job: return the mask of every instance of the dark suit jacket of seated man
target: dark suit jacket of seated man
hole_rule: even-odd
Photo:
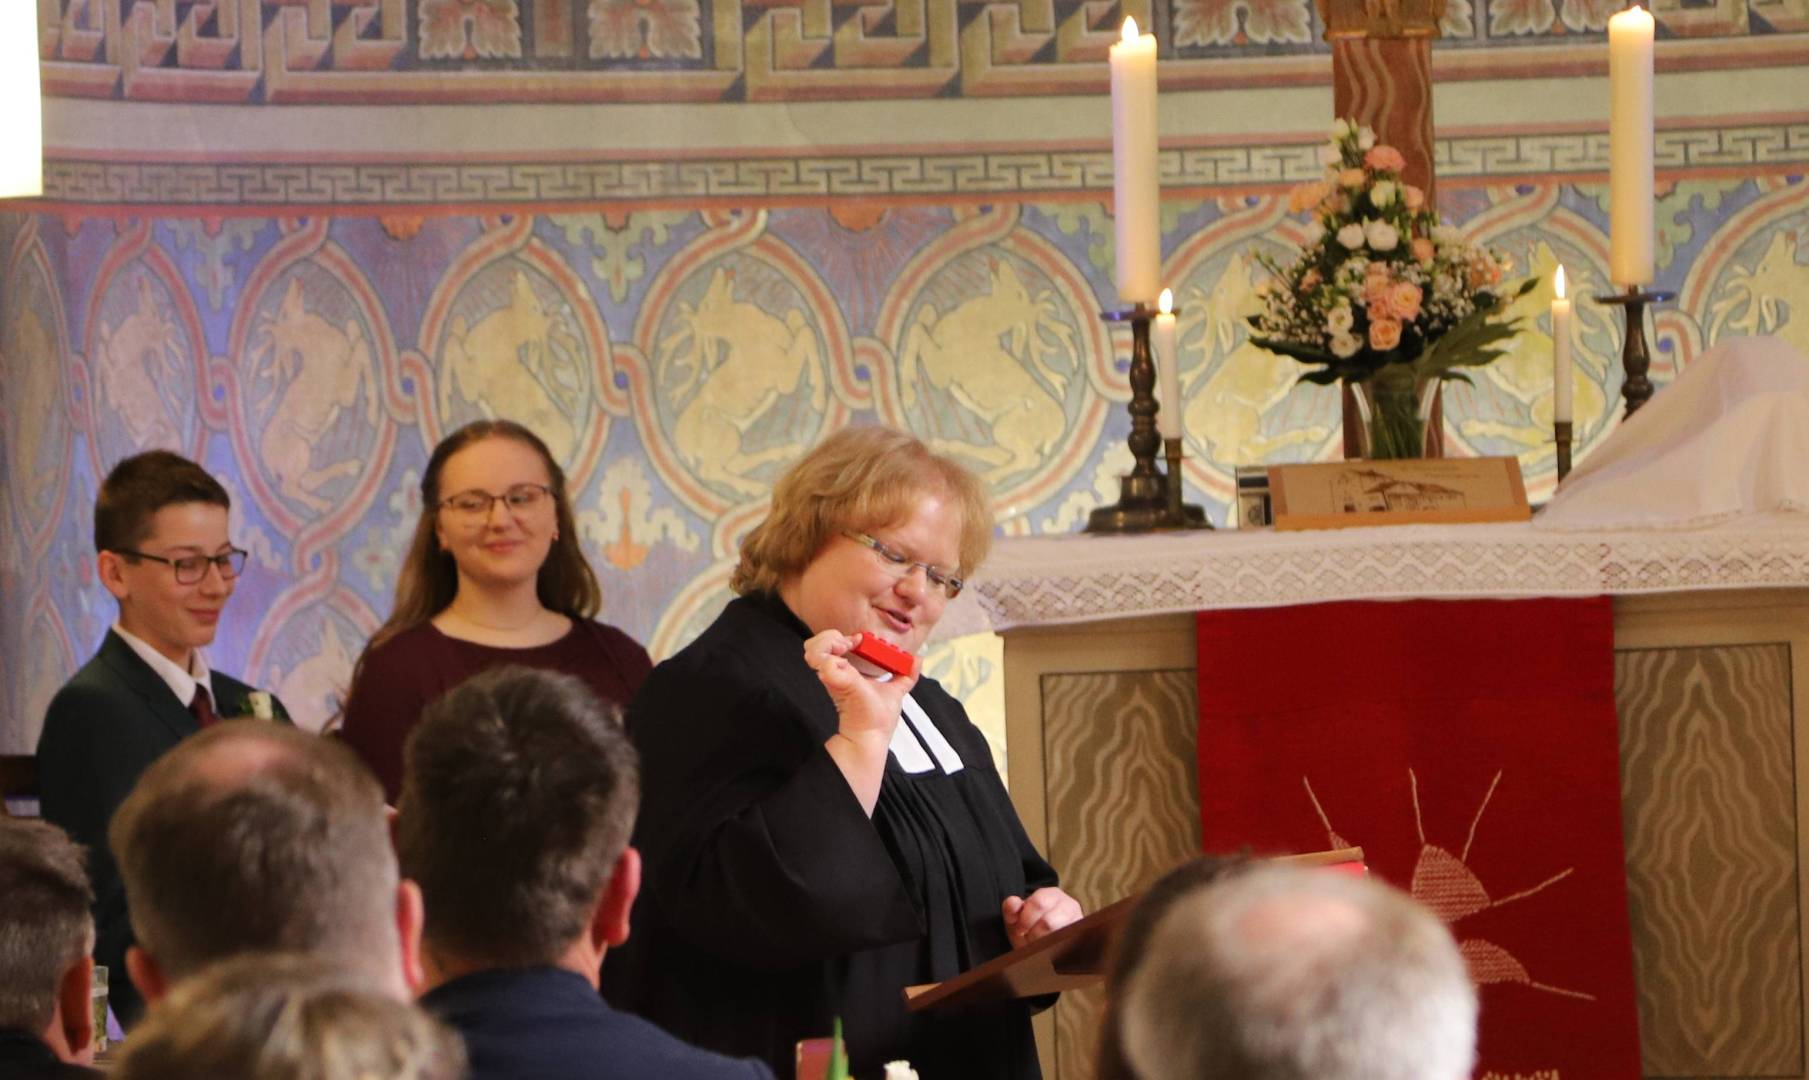
[[[261,713],[287,719],[281,703],[239,680],[209,668],[199,649],[212,642],[222,609],[232,593],[245,553],[231,546],[228,531],[229,497],[217,481],[198,465],[170,452],[153,451],[121,461],[103,483],[94,514],[98,578],[119,603],[120,616],[97,652],[54,696],[47,711],[37,750],[42,815],[88,849],[96,932],[95,963],[109,968],[111,1006],[124,1024],[134,1023],[142,1012],[142,1000],[125,971],[124,958],[132,937],[123,886],[106,840],[108,821],[146,767],[209,719]],[[204,713],[195,698],[198,686],[210,691]],[[199,560],[200,578],[190,579]]]
[[[430,989],[419,1002],[459,1031],[466,1041],[472,1080],[773,1080],[763,1061],[730,1058],[691,1046],[644,1019],[614,1010],[599,996],[599,973],[605,952],[629,937],[629,914],[640,883],[640,855],[626,844],[639,797],[637,759],[617,719],[579,679],[542,670],[507,667],[488,670],[456,687],[426,709],[409,742],[394,836],[403,873],[420,885],[427,910],[421,953]]]

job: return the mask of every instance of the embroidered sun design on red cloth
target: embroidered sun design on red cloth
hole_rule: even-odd
[[[1555,995],[1589,1001],[1596,1000],[1595,995],[1534,980],[1524,964],[1504,946],[1479,938],[1463,938],[1456,924],[1465,917],[1527,899],[1561,882],[1575,871],[1568,866],[1536,885],[1498,898],[1493,896],[1467,862],[1479,826],[1504,773],[1498,769],[1473,818],[1461,852],[1456,853],[1428,841],[1421,813],[1417,774],[1410,768],[1408,772],[1419,848],[1408,892],[1452,929],[1473,979],[1479,986],[1512,983]],[[1301,784],[1325,828],[1332,849],[1355,846],[1336,831],[1306,776]]]

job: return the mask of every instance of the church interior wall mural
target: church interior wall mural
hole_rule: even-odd
[[[331,719],[363,642],[387,613],[428,450],[445,432],[480,416],[511,416],[541,433],[569,472],[585,547],[604,584],[604,614],[663,658],[691,639],[722,606],[739,539],[761,518],[775,475],[828,430],[868,421],[905,427],[971,464],[991,485],[1006,535],[1074,533],[1127,469],[1128,343],[1098,317],[1113,305],[1110,158],[1102,59],[1123,13],[1154,21],[1164,59],[1162,257],[1179,302],[1187,497],[1229,525],[1236,465],[1340,457],[1337,391],[1296,384],[1297,365],[1252,346],[1245,322],[1265,281],[1255,256],[1298,245],[1305,226],[1286,193],[1320,172],[1315,152],[1330,118],[1328,48],[1308,0],[1072,0],[735,3],[731,0],[377,0],[361,3],[39,1],[49,144],[45,199],[0,216],[0,753],[30,752],[49,696],[92,652],[115,613],[94,575],[90,514],[99,478],[123,455],[165,446],[199,459],[230,488],[234,541],[252,554],[212,656],[217,665],[273,689],[308,727]],[[1517,454],[1535,503],[1553,490],[1550,274],[1562,262],[1578,295],[1607,290],[1606,122],[1501,102],[1501,92],[1570,79],[1603,98],[1605,4],[1592,0],[1449,0],[1435,53],[1438,201],[1446,217],[1545,282],[1517,302],[1529,317],[1509,355],[1444,394],[1446,454]],[[1809,58],[1809,7],[1801,0],[1699,4],[1659,3],[1658,276],[1679,298],[1656,312],[1654,378],[1660,385],[1720,337],[1770,332],[1809,354],[1809,94],[1756,104],[1731,80],[1678,116],[1664,111],[1666,79]],[[1620,323],[1612,309],[1579,303],[1575,328],[1579,457],[1618,423]],[[994,725],[1002,709],[997,638],[985,634],[939,644],[927,668]],[[209,112],[276,132],[259,145],[214,140]],[[387,151],[359,129],[417,124],[436,133]],[[610,117],[668,129],[658,146],[622,143]],[[116,150],[95,118],[132,130]]]

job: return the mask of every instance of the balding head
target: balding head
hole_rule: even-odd
[[[1177,902],[1157,922],[1144,954],[1125,978],[1122,1006],[1124,1054],[1142,1080],[1171,1076],[1221,1080],[1458,1080],[1471,1075],[1477,1005],[1472,983],[1450,934],[1429,912],[1387,885],[1325,870],[1265,866],[1210,885]]]
[[[52,824],[12,819],[0,814],[0,1029],[39,1035],[62,1061],[91,1061],[91,1010],[88,1003],[90,962],[94,933],[89,907],[93,896],[83,867],[84,851]]]
[[[134,934],[153,964],[147,998],[212,961],[245,952],[276,950],[324,954],[365,970],[398,993],[405,993],[412,948],[410,918],[398,925],[399,906],[408,907],[411,887],[400,886],[380,787],[364,766],[341,744],[265,721],[230,721],[213,726],[186,740],[147,769],[110,824],[109,839],[124,879]]]

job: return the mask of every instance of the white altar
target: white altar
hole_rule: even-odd
[[[1622,801],[1645,1076],[1801,1076],[1809,1017],[1803,995],[1809,878],[1799,872],[1809,854],[1808,734],[1797,718],[1809,719],[1809,515],[1783,513],[1734,519],[1709,529],[1562,533],[1528,524],[1399,527],[1288,533],[1261,530],[1143,536],[1005,539],[943,620],[946,632],[1002,632],[1011,793],[1029,832],[1089,910],[1141,888],[1163,869],[1198,851],[1194,611],[1365,599],[1613,596],[1615,687],[1622,752]],[[1799,882],[1793,904],[1739,913],[1743,929],[1775,943],[1776,963],[1763,971],[1715,961],[1729,913],[1717,906],[1718,883],[1758,867]],[[1069,1080],[1090,1075],[1097,995],[1070,993],[1038,1026],[1047,1076]],[[1717,858],[1702,859],[1702,834],[1712,835]],[[1670,782],[1687,771],[1708,781],[1686,786]]]

